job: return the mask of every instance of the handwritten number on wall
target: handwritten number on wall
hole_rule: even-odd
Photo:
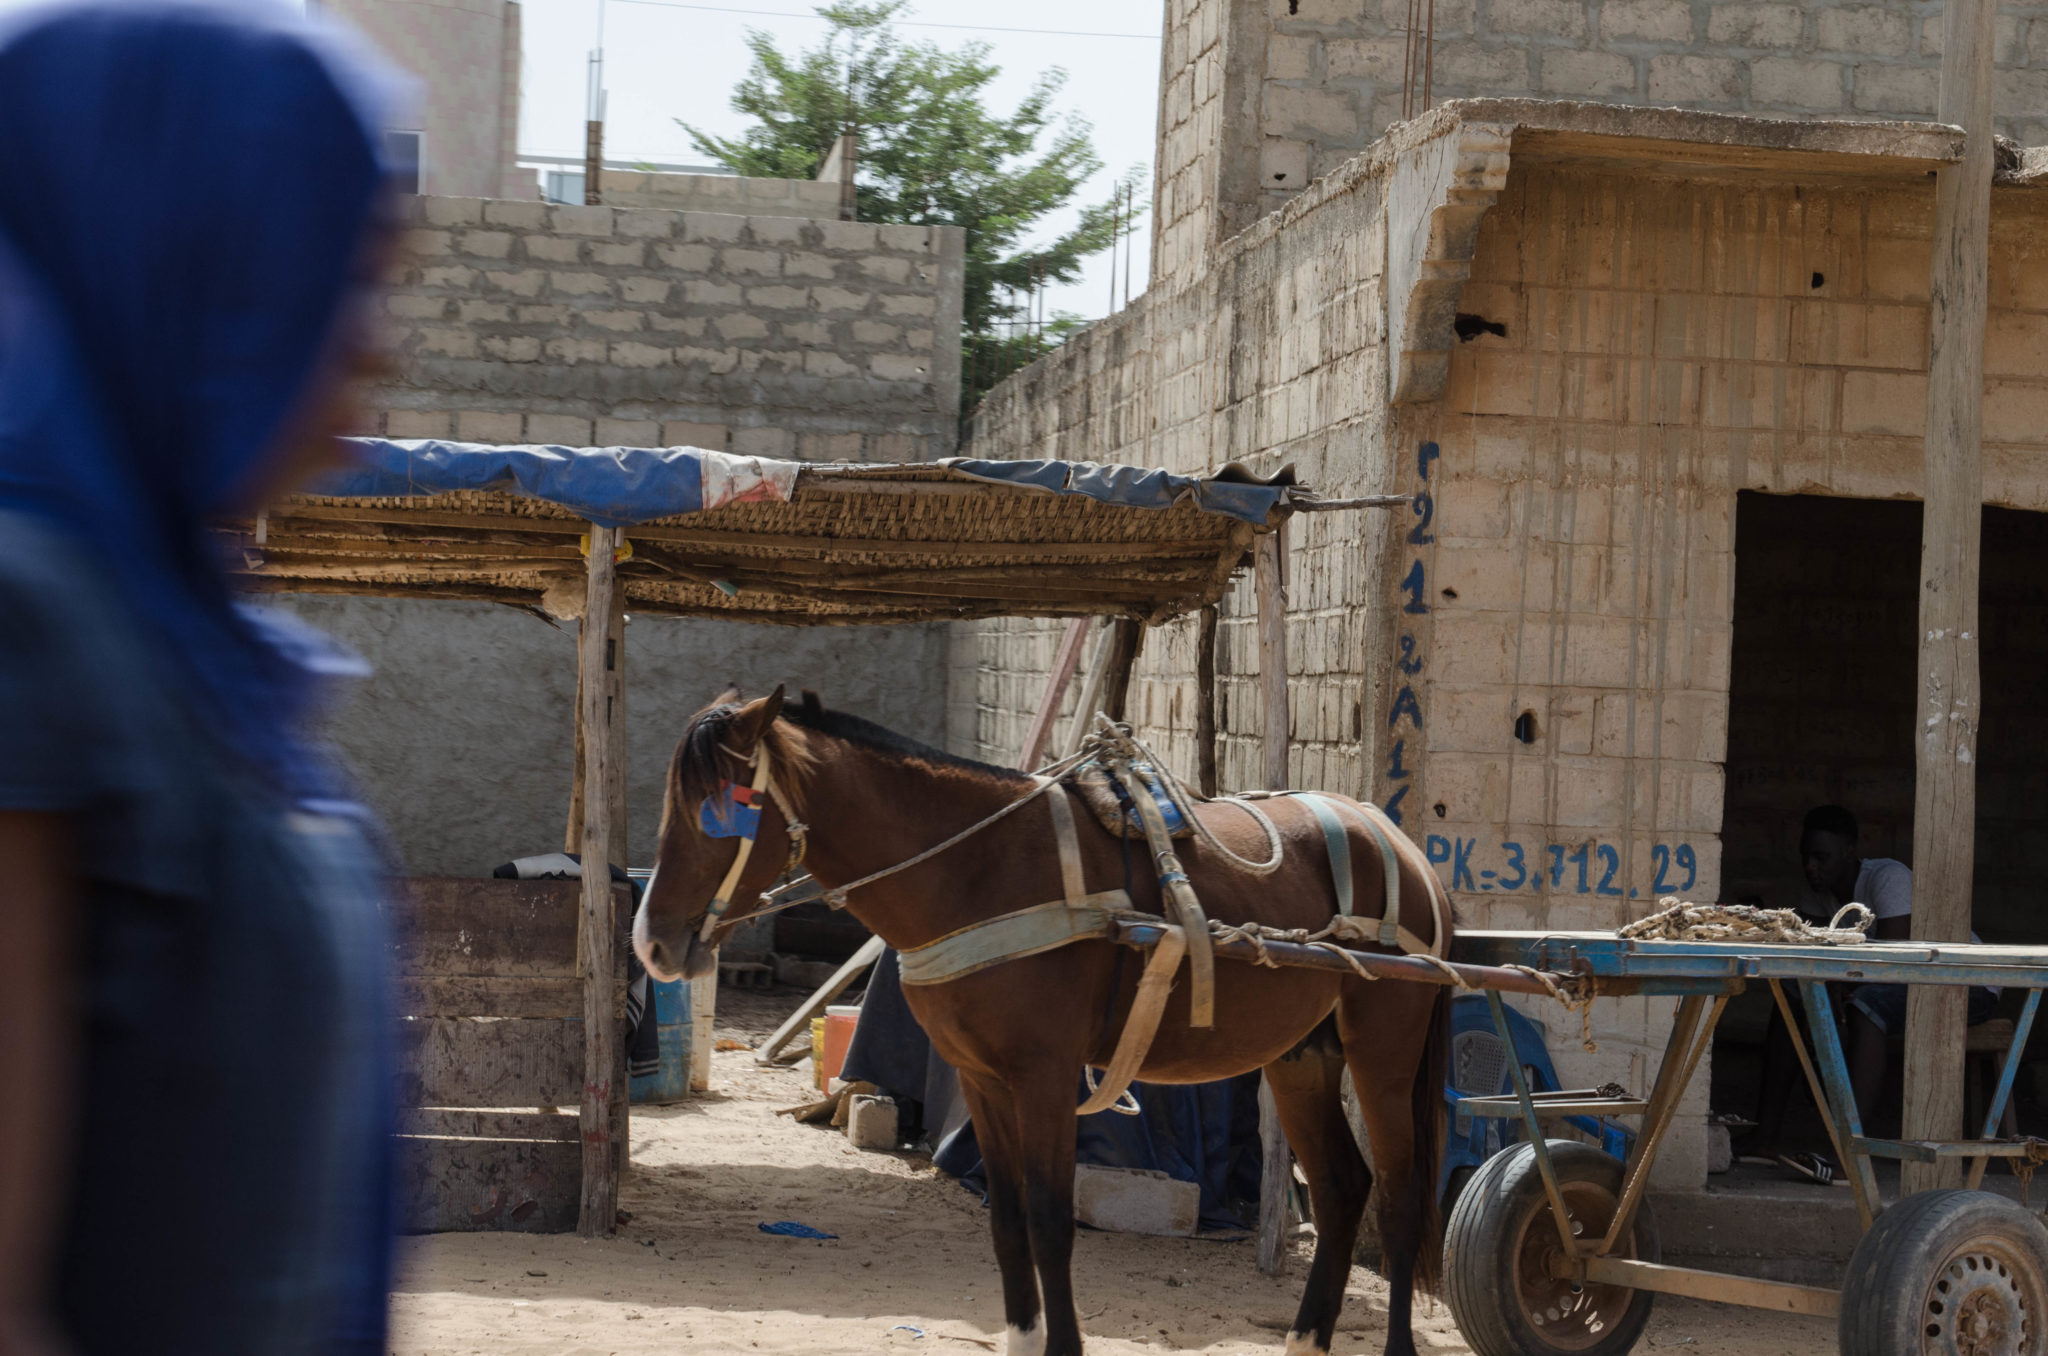
[[[1428,487],[1432,464],[1441,456],[1436,442],[1422,442],[1417,449],[1417,470],[1424,485],[1411,500],[1411,510],[1419,520],[1406,536],[1408,544],[1419,547],[1434,544],[1435,538],[1429,530],[1433,521],[1434,501]],[[1419,554],[1413,558],[1398,587],[1409,596],[1401,611],[1409,615],[1428,614],[1426,566]],[[1388,727],[1393,730],[1406,717],[1418,733],[1423,727],[1422,709],[1412,687],[1404,683],[1399,687],[1389,714]],[[1413,632],[1403,632],[1398,639],[1397,670],[1410,679],[1422,671],[1425,660]],[[1390,781],[1406,782],[1413,774],[1403,763],[1405,741],[1396,739],[1392,746],[1384,776]],[[1404,784],[1393,789],[1382,809],[1396,826],[1402,823],[1402,805],[1411,786]]]
[[[1425,840],[1426,855],[1432,863],[1450,867],[1451,889],[1482,892],[1531,890],[1615,898],[1638,896],[1638,891],[1624,888],[1621,855],[1615,845],[1596,843],[1528,845],[1508,840],[1497,844],[1504,863],[1497,869],[1488,866],[1477,856],[1477,839],[1431,833]],[[1652,893],[1690,890],[1697,878],[1698,852],[1689,844],[1654,844],[1650,852],[1656,870]],[[1684,873],[1683,881],[1671,880],[1673,866]]]
[[[1411,510],[1420,520],[1409,532],[1407,540],[1414,545],[1429,545],[1435,543],[1435,536],[1428,530],[1433,520],[1433,498],[1426,490],[1416,494],[1411,502]]]

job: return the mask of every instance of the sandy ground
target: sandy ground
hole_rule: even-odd
[[[410,1242],[395,1300],[394,1352],[401,1356],[607,1356],[612,1352],[795,1353],[1000,1351],[1003,1331],[998,1281],[980,1201],[916,1156],[858,1152],[836,1131],[797,1124],[773,1111],[804,1100],[810,1084],[800,1071],[762,1069],[743,1049],[715,1055],[712,1094],[675,1108],[634,1109],[631,1168],[620,1207],[632,1216],[612,1240],[502,1234],[439,1235]],[[1278,1353],[1307,1268],[1309,1240],[1296,1243],[1286,1277],[1259,1276],[1250,1245],[1081,1232],[1074,1257],[1078,1297],[1091,1353]],[[1639,1351],[1671,1351],[1692,1356],[1804,1356],[1835,1351],[1833,1323],[1663,1299]],[[1355,1269],[1334,1350],[1377,1353],[1385,1342],[1385,1287],[1375,1273]],[[788,996],[726,994],[718,1035],[757,1041],[793,1000]],[[1429,1353],[1467,1353],[1445,1308],[1434,1304],[1417,1323],[1418,1344]],[[798,1220],[840,1236],[833,1242],[804,1241],[761,1234],[760,1222]]]

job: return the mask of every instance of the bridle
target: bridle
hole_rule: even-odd
[[[720,742],[719,748],[740,763],[754,768],[749,800],[756,801],[765,793],[784,817],[789,843],[788,857],[780,878],[787,879],[797,872],[806,855],[808,831],[773,776],[771,753],[765,740],[757,743],[752,755],[744,755]],[[699,936],[706,944],[729,906],[748,865],[760,830],[758,813],[749,826],[735,830],[741,840],[738,852],[710,902]],[[725,793],[730,805],[744,806],[728,781]]]

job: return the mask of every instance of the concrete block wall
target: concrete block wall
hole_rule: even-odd
[[[511,857],[561,850],[573,772],[576,631],[494,603],[287,595],[268,599],[361,651],[375,665],[375,675],[345,693],[328,727],[369,801],[385,817],[408,874],[482,875]],[[788,628],[636,615],[626,628],[628,861],[638,867],[652,863],[669,761],[688,718],[730,682],[757,696],[779,683],[816,689],[825,701],[929,742],[943,738],[946,628],[940,625],[845,628]]]
[[[1937,0],[1789,0],[1436,0],[1431,100],[1524,96],[1829,118],[1932,119],[1936,108],[1942,18]],[[1404,96],[1409,4],[1395,0],[1166,0],[1153,277],[1164,277],[1359,153],[1402,116],[1405,97],[1422,113],[1420,78]],[[2048,5],[2012,0],[1999,6],[1997,43],[1999,131],[2027,145],[2048,144]]]
[[[1380,170],[1362,164],[1241,237],[1242,251],[1179,288],[1155,287],[1130,309],[1092,328],[994,391],[971,422],[966,447],[976,456],[1088,458],[1203,472],[1235,458],[1267,471],[1291,463],[1303,479],[1330,493],[1360,493],[1384,480],[1385,340],[1380,282],[1385,252]],[[1289,659],[1295,776],[1299,782],[1362,794],[1371,778],[1381,638],[1354,601],[1372,589],[1371,563],[1391,528],[1385,516],[1305,515],[1289,528]],[[955,673],[980,672],[972,708],[957,688],[948,732],[957,751],[1002,764],[1015,759],[1057,646],[1059,624],[1013,621],[958,628]],[[1184,775],[1193,777],[1195,622],[1190,617],[1149,632],[1130,693],[1130,714],[1145,736]],[[1260,701],[1250,585],[1242,582],[1223,602],[1218,648],[1219,775],[1228,787],[1258,786]]]
[[[841,187],[837,182],[753,177],[734,175],[709,175],[605,169],[600,183],[605,206],[837,220],[840,212]]]
[[[956,227],[923,228],[773,217],[429,197],[417,200],[384,307],[398,377],[377,393],[378,431],[389,436],[586,445],[690,445],[772,457],[864,461],[916,461],[949,454],[956,442],[963,237]]]

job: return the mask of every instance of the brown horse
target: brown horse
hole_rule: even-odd
[[[1412,1290],[1434,1291],[1442,1242],[1436,1192],[1443,1135],[1447,992],[1432,986],[1225,962],[1216,966],[1214,1026],[1191,1029],[1186,992],[1177,986],[1139,1077],[1149,1082],[1194,1083],[1265,1069],[1286,1135],[1306,1174],[1318,1236],[1312,1266],[1286,1351],[1328,1352],[1374,1170],[1382,1182],[1378,1223],[1391,1292],[1387,1353],[1413,1356]],[[952,757],[816,702],[785,710],[781,691],[743,705],[731,693],[693,718],[670,767],[656,869],[634,925],[635,949],[655,976],[709,975],[720,928],[744,916],[792,857],[787,815],[804,820],[805,866],[829,889],[913,857],[1035,789],[1027,775]],[[939,1053],[957,1069],[984,1156],[1011,1356],[1075,1356],[1083,1350],[1071,1281],[1077,1070],[1106,1064],[1131,1007],[1141,966],[1116,943],[1093,938],[903,992]],[[1032,804],[916,867],[851,892],[846,907],[893,948],[913,948],[972,923],[1063,897],[1048,811]],[[1197,839],[1183,842],[1185,867],[1211,919],[1289,928],[1323,928],[1335,910],[1330,858],[1309,809],[1282,799],[1265,803],[1287,848],[1275,872],[1255,879]],[[699,807],[757,779],[762,749],[770,755],[775,794],[740,798],[760,802],[755,851],[731,881],[740,840],[706,834]],[[1434,873],[1411,842],[1395,833],[1402,925],[1424,939],[1432,937]],[[1078,829],[1088,889],[1106,890],[1126,882],[1125,846],[1083,814]],[[1362,828],[1349,839],[1357,914],[1378,917],[1384,893],[1381,855]],[[1257,861],[1267,855],[1264,834],[1241,809],[1211,803],[1199,813],[1229,849]],[[1340,1074],[1349,1063],[1375,1163],[1368,1169],[1341,1106]],[[1142,842],[1127,887],[1136,909],[1164,911]],[[710,928],[706,916],[722,882],[734,908]]]

